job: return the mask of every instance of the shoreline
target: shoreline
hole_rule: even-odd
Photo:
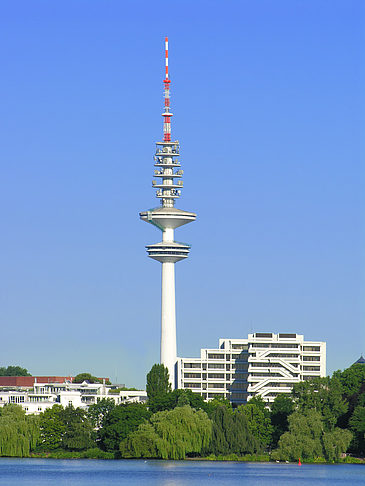
[[[261,463],[284,464],[298,464],[298,461],[283,461],[271,460],[269,455],[260,455],[256,456],[252,455],[237,456],[233,454],[226,456],[219,455],[217,456],[212,455],[201,457],[187,457],[184,459],[172,459],[150,458],[141,457],[139,458],[130,458],[116,457],[115,453],[92,449],[93,450],[85,451],[79,453],[62,451],[56,452],[43,452],[33,453],[26,457],[11,456],[0,456],[6,458],[29,459],[48,459],[71,460],[126,460],[130,461],[143,460],[171,461],[172,460],[181,461],[228,462],[242,462]],[[346,457],[337,462],[327,462],[322,458],[318,458],[309,461],[301,459],[301,464],[306,465],[311,464],[318,465],[337,465],[354,464],[365,465],[365,458],[350,457]]]

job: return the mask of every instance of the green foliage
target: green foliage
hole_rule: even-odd
[[[152,400],[159,396],[164,395],[171,391],[171,386],[169,380],[169,373],[167,368],[162,364],[154,364],[151,369],[147,376],[147,382],[146,389],[148,398]]]
[[[38,449],[41,450],[50,451],[58,449],[62,446],[62,439],[65,433],[66,429],[65,425],[63,421],[62,416],[63,406],[55,404],[52,408],[47,409],[39,415],[40,425],[40,437]]]
[[[294,405],[293,400],[288,395],[282,394],[278,394],[271,406],[271,423],[273,427],[272,438],[272,442],[271,446],[276,448],[281,435],[288,430],[288,417],[293,413],[294,409]]]
[[[104,421],[108,415],[115,407],[115,403],[113,399],[104,398],[96,403],[89,406],[87,414],[93,428],[102,428]]]
[[[118,451],[119,449],[120,442],[137,429],[139,425],[143,423],[152,415],[151,413],[144,404],[132,403],[131,404],[119,405],[112,409],[103,419],[103,426],[99,433],[101,448],[106,451]]]
[[[266,405],[261,396],[255,396],[246,405],[242,405],[237,409],[243,412],[247,418],[249,430],[256,439],[258,440],[261,447],[266,448],[270,446],[273,427],[271,426],[270,413],[266,406]]]
[[[35,449],[39,435],[39,425],[38,417],[32,416],[26,416],[25,413],[20,406],[9,404],[10,405],[5,405],[1,411],[0,420],[0,456],[15,457],[28,457],[31,451]]]
[[[294,412],[289,418],[289,431],[284,433],[279,440],[278,449],[272,452],[272,458],[282,460],[296,461],[300,458],[304,460],[314,461],[317,458],[324,458],[328,461],[338,461],[342,452],[345,452],[351,440],[352,435],[349,431],[335,428],[330,431],[326,430],[326,424],[325,419],[317,410],[308,410],[305,412]]]
[[[232,411],[232,406],[231,402],[227,399],[223,398],[215,398],[207,402],[203,401],[203,405],[199,408],[202,408],[207,413],[210,418],[212,418],[215,411],[218,407],[223,406]]]
[[[91,437],[92,427],[85,411],[79,408],[75,408],[71,405],[61,411],[60,415],[65,428],[65,431],[62,437],[62,448],[66,450],[75,451],[89,449],[94,445]]]
[[[212,438],[210,450],[216,455],[219,454],[228,455],[231,451],[231,444],[233,439],[234,429],[232,414],[233,412],[224,406],[218,406],[215,410],[212,416],[213,427],[212,428]]]
[[[292,394],[297,410],[304,413],[310,410],[315,410],[323,416],[325,426],[327,430],[333,430],[340,416],[346,413],[348,406],[347,402],[343,399],[341,382],[337,377],[331,378],[328,377],[324,378],[319,378],[294,384]]]
[[[222,405],[216,407],[213,413],[212,418],[213,425],[212,430],[212,438],[210,447],[210,451],[216,455],[239,454],[253,453],[260,449],[260,444],[258,439],[254,436],[250,430],[247,416],[240,410],[233,411],[230,407]]]
[[[139,426],[137,430],[129,435],[120,445],[120,449],[122,457],[144,457],[168,459],[183,459],[190,454],[199,454],[203,448],[207,448],[211,437],[211,431],[212,425],[206,413],[201,410],[194,410],[188,405],[179,406],[169,411],[156,412],[150,419],[150,423],[146,423]]]
[[[39,458],[62,459],[114,459],[115,457],[114,453],[107,452],[103,451],[96,447],[96,448],[89,449],[84,451],[68,451],[60,450],[49,452],[42,452],[32,453],[31,457]]]
[[[195,393],[190,390],[177,389],[177,390],[163,394],[158,395],[148,401],[148,406],[151,412],[155,413],[159,411],[168,410],[172,410],[181,403],[190,405],[193,408],[208,411],[210,405],[204,401],[200,394]]]
[[[83,372],[85,373],[80,373],[74,377],[73,382],[74,383],[81,383],[85,381],[87,381],[90,383],[102,383],[102,379],[96,377],[87,372]],[[110,384],[109,380],[108,379],[106,384]]]
[[[350,428],[354,435],[354,439],[352,445],[352,449],[358,453],[363,456],[365,455],[365,407],[358,405],[355,409],[349,421]]]
[[[355,364],[341,372],[340,370],[333,373],[333,377],[338,379],[342,386],[343,393],[346,398],[349,398],[355,395],[359,395],[361,392],[361,388],[364,392],[365,376],[365,365],[359,364]]]
[[[19,366],[9,366],[7,367],[0,367],[0,376],[31,376],[27,369],[23,368]]]

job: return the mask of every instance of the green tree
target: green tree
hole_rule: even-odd
[[[358,405],[355,409],[349,421],[350,428],[353,433],[354,437],[353,441],[351,445],[351,449],[358,454],[364,456],[365,454],[365,406]]]
[[[31,376],[27,369],[23,368],[19,366],[8,366],[7,368],[3,367],[0,367],[0,376]]]
[[[39,421],[37,416],[26,416],[21,407],[17,405],[9,404],[0,409],[0,456],[15,457],[27,457],[31,451],[35,449],[39,436]]]
[[[233,411],[226,407],[222,405],[217,407],[212,414],[212,435],[211,444],[210,448],[211,452],[217,455],[227,455],[232,452],[231,448],[235,431],[234,432]]]
[[[247,416],[249,430],[252,434],[260,443],[261,447],[266,448],[270,445],[272,438],[272,428],[269,411],[266,407],[266,405],[261,396],[255,396],[246,404],[238,407],[238,410]]]
[[[156,457],[166,459],[183,459],[190,454],[199,454],[203,448],[208,447],[211,435],[211,431],[212,425],[206,413],[201,410],[194,410],[188,405],[175,407],[173,410],[159,412],[155,414],[150,418],[150,423],[141,424],[136,431],[131,433],[120,445],[122,457]]]
[[[271,407],[271,423],[273,427],[272,436],[272,447],[276,448],[281,435],[288,430],[288,417],[293,413],[294,409],[294,404],[292,398],[280,392],[276,397]]]
[[[92,434],[92,427],[85,411],[79,408],[75,408],[71,404],[59,413],[65,428],[65,431],[62,437],[62,446],[65,450],[76,451],[85,450],[90,448],[94,445],[92,439],[91,432]]]
[[[338,379],[341,383],[344,396],[348,399],[355,395],[356,396],[365,391],[364,389],[365,379],[365,365],[361,364],[355,364],[343,371],[339,370],[333,373],[333,377]]]
[[[332,430],[335,426],[342,415],[347,411],[348,405],[342,394],[342,388],[340,380],[336,377],[332,378],[327,377],[325,378],[319,378],[294,384],[292,392],[292,396],[296,406],[296,410],[304,413],[310,410],[315,410],[323,416],[324,422],[327,430]]]
[[[221,405],[215,408],[212,417],[212,438],[209,451],[216,455],[241,454],[257,452],[260,448],[259,440],[254,436],[250,430],[247,416],[240,410],[233,411],[229,406]]]
[[[296,461],[300,458],[304,460],[312,460],[319,457],[323,457],[328,461],[334,462],[339,460],[341,453],[346,452],[351,440],[352,434],[347,430],[343,430],[337,427],[327,431],[324,417],[317,410],[308,410],[305,412],[294,412],[289,418],[289,430],[282,435],[278,444],[278,449],[272,452],[272,459]]]
[[[149,399],[148,404],[149,409],[154,413],[165,410],[171,410],[180,404],[182,400],[187,404],[196,409],[201,409],[207,411],[209,407],[208,403],[204,401],[200,394],[195,393],[190,390],[177,389],[171,392],[161,394],[157,395],[153,398]]]
[[[62,440],[64,435],[66,431],[66,428],[62,418],[63,406],[56,404],[51,408],[47,409],[39,415],[40,425],[40,438],[38,447],[40,450],[51,451],[62,447]]]
[[[108,415],[116,407],[115,403],[113,399],[103,398],[103,399],[94,404],[90,405],[88,409],[88,416],[90,420],[92,427],[100,429],[103,425],[104,421]]]
[[[169,381],[169,373],[167,368],[162,364],[154,364],[151,369],[147,376],[147,382],[146,389],[149,400],[152,400],[156,398],[166,394],[171,391],[171,385]]]
[[[152,414],[147,408],[145,404],[133,403],[127,404],[119,405],[114,408],[104,417],[103,426],[99,433],[101,448],[106,451],[119,451],[119,447],[122,440],[126,438],[129,434],[137,429],[139,425],[145,422]]]
[[[101,383],[104,381],[103,380],[94,376],[87,372],[83,372],[85,373],[80,373],[74,377],[73,382],[76,383],[81,383],[85,381],[87,381],[90,383]],[[106,384],[110,384],[110,381],[108,380],[107,379]]]

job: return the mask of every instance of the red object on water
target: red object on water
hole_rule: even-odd
[[[301,466],[301,464],[302,466],[301,461],[299,457],[298,465]]]

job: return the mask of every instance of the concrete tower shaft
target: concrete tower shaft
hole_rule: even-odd
[[[183,173],[179,159],[179,141],[171,141],[171,120],[172,114],[170,110],[170,83],[168,65],[168,39],[165,38],[165,75],[164,84],[163,141],[156,143],[154,179],[151,185],[157,189],[156,196],[160,201],[160,207],[141,212],[139,217],[162,231],[162,242],[151,244],[146,246],[149,257],[160,262],[162,266],[161,317],[161,350],[160,357],[161,361],[168,369],[172,388],[175,388],[175,367],[177,359],[176,344],[175,278],[175,263],[188,257],[191,245],[174,241],[174,229],[196,220],[196,214],[175,208],[175,200],[180,197],[183,184],[181,177]]]

